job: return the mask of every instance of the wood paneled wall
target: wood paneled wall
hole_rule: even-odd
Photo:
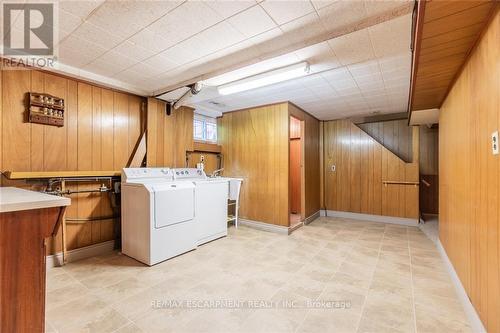
[[[423,125],[420,128],[420,174],[425,175],[438,175],[439,171],[438,163],[439,133],[439,128],[429,128]]]
[[[284,226],[289,226],[289,178],[288,161],[289,125],[288,103],[282,103],[226,113],[219,120],[218,138],[221,145],[224,159],[224,175],[244,178],[240,199],[240,217],[246,219]]]
[[[186,107],[182,107],[176,110],[172,110],[171,116],[167,116],[165,112],[165,103],[153,98],[148,98],[147,103],[147,167],[187,167],[186,154],[187,151],[193,151],[193,109]]]
[[[412,163],[406,163],[349,120],[324,122],[324,135],[325,205],[327,210],[345,211],[349,212],[409,218],[418,218],[419,214],[418,199],[418,187],[411,185],[383,185],[382,180],[419,182],[418,149],[418,127],[412,130],[413,154]],[[332,165],[335,165],[335,171],[332,171]]]
[[[204,171],[205,171],[207,175],[211,173],[219,168],[219,158],[217,153],[207,152],[200,152],[196,151],[191,153],[188,156],[188,167],[192,168],[196,168],[196,164],[200,162],[202,155],[204,158]]]
[[[440,199],[439,203],[440,217],[439,237],[473,304],[480,316],[488,332],[500,332],[500,244],[499,240],[500,218],[500,155],[493,155],[491,149],[491,134],[500,128],[500,46],[500,16],[498,8],[494,17],[443,104],[440,113],[439,163],[440,185]]]
[[[10,70],[1,72],[1,117],[0,140],[1,150],[0,167],[2,171],[61,171],[84,170],[119,170],[126,165],[133,148],[144,125],[142,108],[143,98],[102,88],[60,76],[33,70]],[[56,127],[26,122],[26,93],[30,91],[48,93],[65,99],[66,107],[65,127]],[[113,220],[67,225],[67,244],[69,250],[113,239]],[[105,195],[97,194],[79,194],[70,196],[73,204],[67,210],[67,217],[82,218],[112,215],[109,198]],[[70,189],[98,188],[99,184],[80,184],[69,185]],[[12,183],[3,178],[2,185],[26,186],[20,182]],[[60,242],[58,241],[53,249],[60,250]]]
[[[422,125],[420,128],[420,178],[425,181],[430,185],[428,186],[421,182],[420,193],[420,209],[423,214],[439,214],[439,194],[438,155],[439,135],[439,131],[438,127],[432,128]]]
[[[406,162],[412,162],[412,128],[408,126],[408,122],[407,119],[401,119],[399,120],[384,121],[365,123],[358,125],[360,128],[385,147]]]
[[[289,114],[298,119],[304,121],[304,137],[302,138],[304,147],[304,155],[303,159],[304,165],[304,192],[305,210],[304,217],[308,217],[314,214],[320,210],[320,142],[319,144],[320,136],[320,121],[302,110],[293,104],[289,102]]]

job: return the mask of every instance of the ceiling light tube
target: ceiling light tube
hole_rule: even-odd
[[[259,74],[218,86],[218,93],[222,95],[227,95],[262,87],[299,77],[309,74],[310,69],[308,62],[303,62],[284,67]]]

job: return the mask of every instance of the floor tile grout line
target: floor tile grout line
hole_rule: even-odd
[[[312,310],[313,309],[306,309],[306,312],[300,323],[294,331],[296,333],[301,327],[304,323],[307,318],[307,317]],[[335,275],[338,271],[342,264],[346,261],[346,257],[344,257],[341,262],[336,269],[334,273],[332,273],[332,278],[331,276],[330,281],[334,278]],[[324,292],[327,287],[327,283],[326,282],[321,292],[320,293],[313,301],[317,301],[321,296]],[[352,249],[352,245],[348,247],[350,247],[350,249]]]
[[[374,278],[380,258],[380,256],[382,245],[385,237],[386,227],[385,225],[384,229],[384,233],[382,237],[382,239],[379,245],[379,247],[376,264],[372,273],[372,275],[368,289],[366,292],[365,297],[363,303],[361,307],[360,314],[357,325],[356,326],[356,332],[358,332],[360,327],[363,316],[363,314],[368,297],[370,292],[370,288],[373,283]]]
[[[261,246],[265,248],[274,244],[278,241],[278,249],[287,240],[292,241],[287,245],[294,245],[286,250],[284,256],[277,256],[278,261],[287,262],[281,269],[289,277],[281,276],[277,276],[277,280],[288,282],[290,277],[294,278],[301,275],[306,276],[311,282],[316,281],[322,282],[313,289],[312,297],[305,297],[289,289],[290,296],[285,298],[291,298],[295,299],[294,295],[301,296],[300,300],[310,299],[315,300],[326,294],[326,289],[330,286],[334,286],[336,281],[335,277],[339,272],[344,271],[341,266],[353,259],[353,264],[366,265],[371,267],[372,271],[365,274],[362,290],[365,297],[360,310],[353,313],[351,323],[358,331],[364,327],[364,319],[369,319],[366,315],[369,307],[368,296],[373,297],[376,293],[376,289],[370,289],[376,282],[377,274],[377,268],[382,268],[384,261],[384,254],[388,254],[406,249],[408,252],[408,259],[401,261],[402,264],[409,261],[410,265],[410,288],[412,304],[413,317],[413,325],[416,332],[417,327],[416,308],[415,297],[419,290],[415,284],[419,277],[417,268],[429,265],[427,258],[435,258],[425,253],[426,247],[422,244],[414,233],[412,228],[406,227],[402,230],[393,230],[389,225],[382,228],[373,229],[369,226],[351,229],[348,224],[343,223],[340,220],[341,224],[332,228],[319,228],[315,230],[312,228],[303,233],[298,233],[296,238],[287,237],[272,240],[266,235],[263,239],[259,238],[257,234],[242,238],[234,239],[226,243],[230,246],[221,248],[217,247],[208,248],[203,255],[197,256],[188,255],[183,257],[180,268],[186,269],[199,260],[204,261],[210,259],[205,265],[213,265],[209,275],[211,277],[218,272],[231,273],[231,270],[223,270],[219,264],[227,256],[222,254],[219,259],[215,259],[214,255],[222,250],[237,249],[243,247],[249,249],[257,246]],[[308,319],[317,318],[312,307],[303,312],[299,310],[300,318],[290,317],[288,313],[289,321],[296,327],[293,331],[297,332],[304,328],[310,327]],[[62,269],[59,274],[55,272],[54,276],[61,276],[64,274],[69,277],[67,283],[74,282],[75,286],[81,285],[87,290],[91,290],[80,282],[76,277],[81,270],[73,270],[72,268],[68,270]],[[138,326],[132,318],[136,317],[126,315],[128,311],[126,308],[124,312],[118,311],[124,318],[127,323],[117,322],[118,326],[109,327],[115,332],[128,325],[132,324]],[[253,272],[251,280],[259,276],[259,272],[266,271],[266,267],[259,265],[252,269],[244,269],[245,273],[241,276],[247,278],[246,274]],[[190,295],[195,298],[200,297],[217,297],[220,295],[225,295],[224,291],[218,292],[210,292],[208,295],[199,289],[200,295],[196,293]],[[303,241],[304,245],[303,250],[298,256],[286,256],[287,251],[293,251],[294,246],[299,246]],[[100,263],[96,263],[97,269],[103,263],[111,265],[117,265],[122,266],[121,262],[116,262],[112,257],[105,257]],[[273,296],[283,289],[283,284],[274,283],[269,290],[269,295]],[[264,250],[256,252],[256,257],[252,256],[249,260],[250,264],[258,263],[261,256],[257,253],[267,252]],[[398,244],[394,245],[392,241],[399,238],[401,241],[399,245],[403,245],[403,241],[406,241],[406,247],[399,248]],[[412,258],[418,258],[422,255],[422,260],[421,265],[413,265]],[[189,319],[190,323],[195,323],[203,318],[203,313],[199,313],[194,320]],[[333,269],[330,274],[326,269],[324,273],[320,268],[326,264]],[[311,276],[309,273],[305,274],[308,263],[312,264]],[[347,287],[353,287],[352,283],[346,280],[346,291],[351,290]],[[141,292],[133,290],[131,294],[125,297],[131,297]],[[317,281],[314,270],[318,270],[321,275]],[[136,270],[127,270],[128,276],[133,275]],[[325,258],[319,258],[313,262],[310,259],[320,255]],[[293,268],[293,261],[301,265],[301,267]],[[234,292],[229,292],[229,295],[239,295],[236,288]],[[348,273],[357,272],[350,270],[348,266],[345,271]],[[404,322],[407,326],[412,324],[409,319]],[[188,270],[187,274],[192,277],[193,270]],[[438,298],[454,299],[453,297],[441,296]],[[329,312],[325,312],[325,319],[328,320]],[[149,327],[142,322],[140,328]],[[59,330],[52,326],[52,330],[58,332]],[[321,238],[316,244],[315,237]],[[169,269],[160,271],[165,272],[171,271],[170,267]],[[237,250],[238,258],[242,252]],[[342,287],[342,281],[339,280],[339,286]],[[269,298],[265,292],[263,298]],[[234,322],[239,325],[242,321],[237,321]],[[52,325],[48,321],[48,328]],[[150,280],[149,276],[145,276],[146,279]],[[162,284],[161,281],[154,286]],[[246,265],[246,261],[240,264]],[[189,283],[187,287],[193,287]],[[246,320],[248,323],[248,318],[241,318]],[[241,240],[246,243],[240,244]],[[377,254],[373,253],[378,249]],[[340,288],[339,292],[345,289]],[[102,308],[110,309],[107,306]],[[442,265],[442,260],[438,262]],[[156,277],[152,281],[157,281]],[[363,287],[368,283],[368,287]],[[311,313],[315,314],[311,318]],[[398,284],[397,279],[394,283]],[[387,248],[383,247],[387,244]],[[86,269],[84,264],[82,267]],[[306,295],[310,295],[309,291]],[[318,313],[320,317],[323,315]]]
[[[410,243],[410,237],[408,233],[407,234],[408,245],[409,261],[410,267],[411,289],[412,303],[413,319],[414,329],[415,333],[417,333],[417,318],[416,311],[415,298],[414,285],[413,272],[412,257],[412,253]]]

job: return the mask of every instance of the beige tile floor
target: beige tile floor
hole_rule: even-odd
[[[434,244],[417,228],[333,218],[320,218],[312,223],[297,230],[290,236],[279,235],[243,227],[230,228],[229,236],[202,246],[194,251],[152,267],[147,267],[123,255],[114,253],[68,264],[64,267],[49,270],[47,281],[46,332],[467,332],[471,330]],[[202,306],[218,300],[241,306],[212,307]]]

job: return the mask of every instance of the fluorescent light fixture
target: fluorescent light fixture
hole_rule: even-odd
[[[225,84],[218,87],[219,94],[223,95],[227,95],[262,87],[299,77],[307,75],[310,70],[308,62],[302,62],[293,65],[284,67],[259,74]]]

